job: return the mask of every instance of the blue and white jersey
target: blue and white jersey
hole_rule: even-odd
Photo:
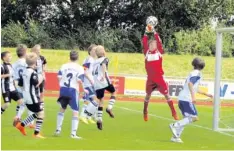
[[[79,91],[79,88],[78,81],[82,81],[83,83],[84,77],[84,71],[83,67],[78,64],[74,62],[70,62],[63,65],[62,66],[58,73],[58,77],[61,79],[59,84],[61,88],[74,89],[77,91]]]
[[[198,70],[194,70],[191,72],[190,73],[186,80],[183,88],[180,92],[178,98],[178,100],[183,101],[192,102],[191,94],[189,88],[188,84],[191,82],[192,84],[193,82],[193,87],[194,93],[198,92],[198,88],[201,80],[202,79],[202,75],[200,71]]]
[[[12,65],[13,67],[14,73],[13,78],[14,76],[14,80],[18,81],[18,85],[16,87],[19,93],[23,93],[23,89],[20,87],[18,86],[22,84],[19,83],[19,81],[23,78],[22,75],[24,71],[25,69],[26,71],[27,66],[25,58],[21,58],[19,59]]]
[[[105,64],[108,69],[109,60],[107,59],[109,58],[103,57],[96,59],[94,63],[93,70],[94,82],[94,86],[95,90],[103,89],[104,88],[108,87],[111,83],[108,73],[108,72],[103,73],[102,64]]]
[[[85,71],[93,82],[94,79],[93,78],[92,72],[93,74],[93,69],[94,61],[95,61],[93,57],[89,56],[84,60],[83,65]],[[92,85],[89,80],[85,77],[84,80],[84,88],[91,87]]]
[[[17,81],[21,78],[22,78],[22,74],[24,70],[25,70],[27,66],[25,58],[21,58],[17,60],[12,66],[13,66],[14,74],[14,80],[18,80]]]

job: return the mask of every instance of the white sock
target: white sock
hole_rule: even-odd
[[[107,109],[111,110],[112,109],[115,102],[115,97],[111,97],[111,98],[108,105]]]
[[[87,107],[86,110],[87,113],[88,111],[87,115],[90,117],[95,114],[97,106],[97,104],[94,100],[93,102],[90,102]]]
[[[72,124],[71,133],[72,135],[76,135],[76,134],[78,127],[79,121],[77,117],[73,117],[72,120]]]
[[[81,117],[85,117],[85,112],[84,114],[86,107],[87,109],[87,106],[89,105],[85,104],[85,101],[82,107],[82,109],[80,115]]]
[[[190,117],[187,117],[183,118],[183,119],[178,121],[174,123],[174,126],[177,128],[182,127],[190,123],[192,123],[192,118]]]
[[[21,118],[22,115],[25,109],[25,104],[23,104],[19,105],[19,106],[17,114],[17,117]]]
[[[98,121],[102,121],[103,111],[103,107],[98,107],[97,115],[97,119]]]
[[[57,114],[57,126],[56,130],[62,131],[61,130],[64,118],[64,113],[60,112]]]
[[[182,133],[184,129],[184,126],[182,126],[176,129],[178,137],[180,138]]]

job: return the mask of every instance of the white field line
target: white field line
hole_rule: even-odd
[[[234,138],[234,135],[224,132],[217,131],[213,131],[211,128],[195,124],[190,124],[193,126],[204,129],[215,132],[217,132],[223,135],[229,136]],[[115,104],[115,107],[120,109],[128,111],[142,114],[142,111],[131,109],[130,108],[117,106]],[[174,119],[173,121],[172,119],[161,116],[160,116],[153,114],[147,114],[150,116],[164,120],[168,121],[172,121],[173,123]]]

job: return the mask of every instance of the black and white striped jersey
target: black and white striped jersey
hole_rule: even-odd
[[[6,93],[8,91],[14,91],[16,90],[14,82],[14,72],[11,64],[9,63],[5,63],[5,61],[2,65],[1,63],[1,75],[6,74],[10,74],[10,77],[5,78],[1,78],[1,85],[2,93]]]
[[[32,104],[39,103],[40,101],[40,94],[39,87],[37,87],[38,83],[39,83],[38,76],[37,72],[32,68],[31,67],[27,67],[24,71],[22,75],[23,79],[22,77],[23,83],[23,92],[24,100],[26,104]]]
[[[36,66],[37,65],[36,71],[38,74],[42,74],[44,69],[43,68],[44,65],[48,63],[47,62],[45,58],[45,57],[40,55],[40,56],[37,60]]]

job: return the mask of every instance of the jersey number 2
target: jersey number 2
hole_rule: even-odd
[[[74,74],[70,73],[68,74],[67,75],[68,83],[64,82],[64,84],[66,87],[70,87],[71,80],[73,76],[73,75]]]

